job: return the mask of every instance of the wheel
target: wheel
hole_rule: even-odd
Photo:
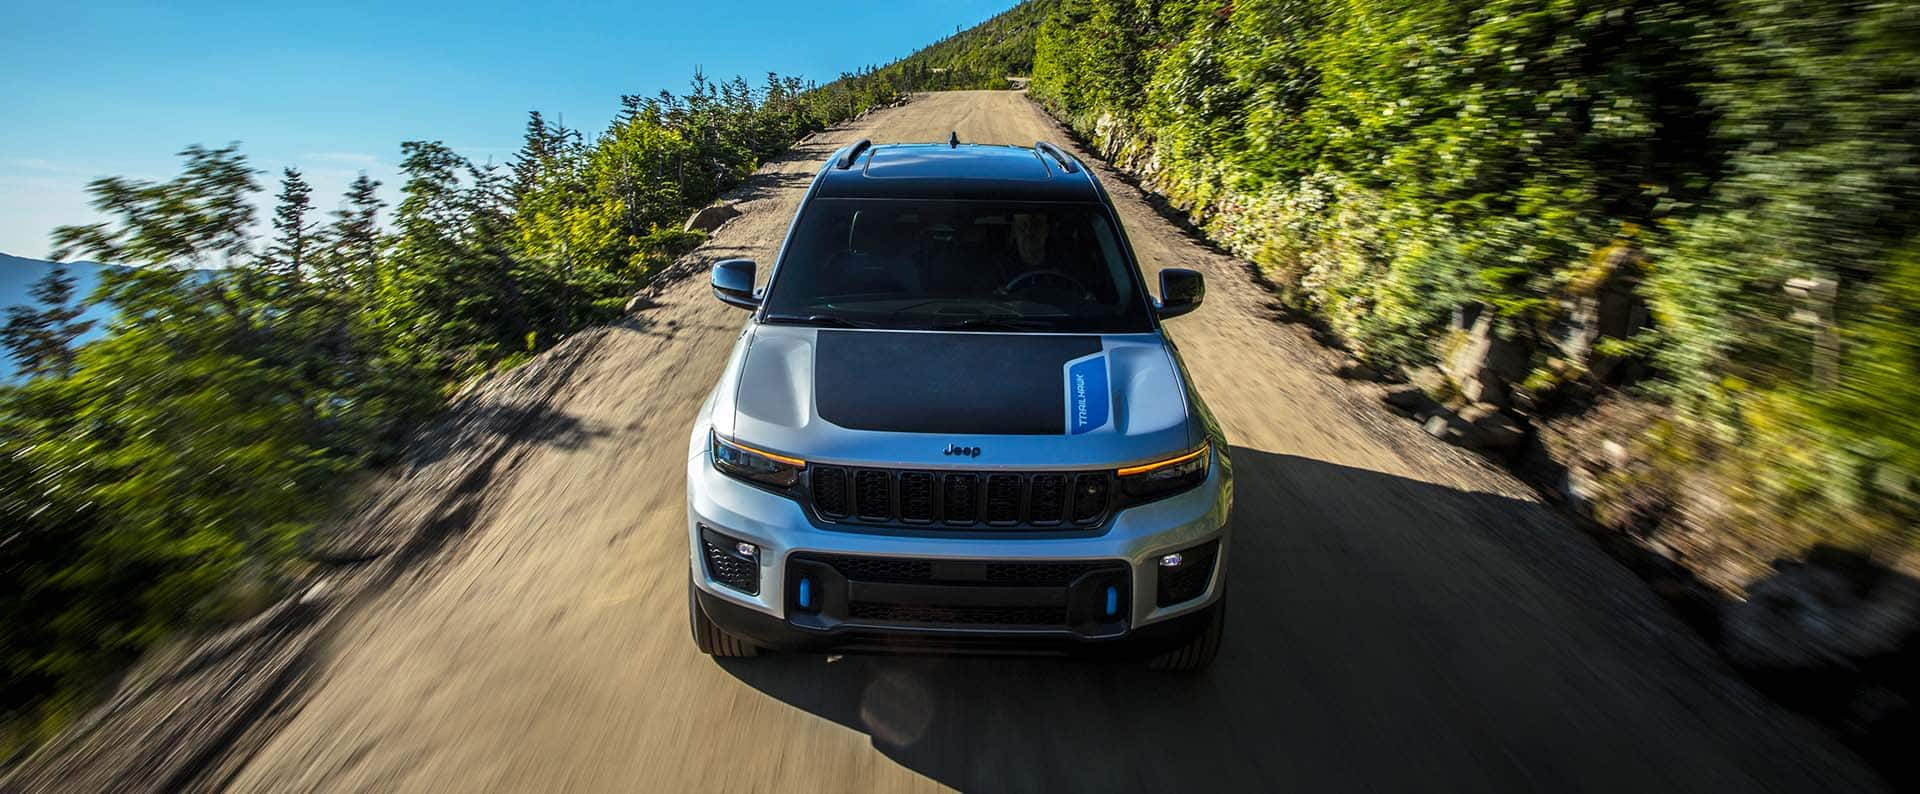
[[[1149,663],[1149,668],[1157,671],[1180,672],[1195,672],[1203,670],[1211,664],[1217,654],[1223,637],[1225,602],[1224,598],[1210,608],[1211,614],[1205,628],[1194,636],[1186,645],[1153,658]]]
[[[701,652],[717,658],[737,658],[758,656],[759,648],[752,643],[730,634],[712,622],[698,602],[697,591],[690,577],[688,583],[688,610],[693,641]]]

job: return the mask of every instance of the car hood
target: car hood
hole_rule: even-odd
[[[1160,334],[1097,335],[856,330],[777,325],[751,325],[715,394],[714,429],[743,443],[815,461],[882,466],[1052,469],[1113,467],[1178,454],[1198,444],[1205,433],[1190,411],[1182,372]]]

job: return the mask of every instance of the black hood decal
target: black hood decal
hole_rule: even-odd
[[[917,333],[820,330],[815,343],[815,397],[818,414],[824,420],[849,429],[896,432],[1015,435],[1056,435],[1065,433],[1066,399],[1063,370],[1068,361],[1102,351],[1099,336],[965,333]]]

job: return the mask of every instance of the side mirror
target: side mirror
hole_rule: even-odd
[[[760,298],[754,294],[756,263],[746,259],[730,259],[718,262],[714,265],[711,278],[713,292],[720,301],[739,308],[756,309],[761,303]]]
[[[1204,279],[1201,273],[1188,269],[1169,268],[1160,271],[1160,284],[1162,297],[1156,307],[1160,317],[1164,319],[1184,315],[1198,308],[1204,299],[1205,291]]]

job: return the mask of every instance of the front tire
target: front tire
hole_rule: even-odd
[[[692,637],[698,649],[703,653],[716,658],[741,658],[758,656],[760,649],[754,644],[729,633],[712,622],[700,605],[693,580],[688,578],[688,610]]]
[[[1216,657],[1223,638],[1225,606],[1225,598],[1221,599],[1209,608],[1210,615],[1205,628],[1181,647],[1153,658],[1149,663],[1149,668],[1158,671],[1191,673],[1206,669]]]

